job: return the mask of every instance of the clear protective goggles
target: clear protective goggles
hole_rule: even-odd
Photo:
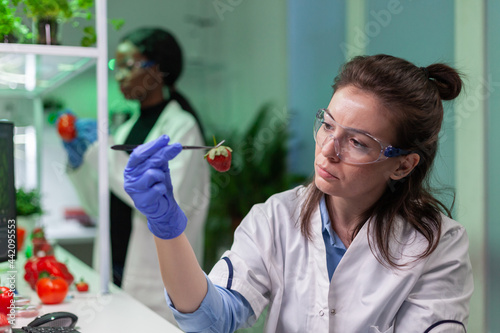
[[[314,125],[314,137],[317,145],[322,148],[331,141],[333,142],[336,154],[343,162],[350,164],[369,164],[379,162],[391,157],[395,157],[409,154],[412,152],[402,149],[396,148],[390,145],[383,144],[380,140],[361,130],[343,126],[336,122],[326,109],[320,109],[316,114]]]
[[[118,81],[123,78],[127,76],[135,69],[145,68],[149,68],[153,66],[156,62],[146,60],[142,61],[136,61],[133,59],[129,59],[126,63],[118,66],[115,65],[114,69],[113,70],[115,79]]]

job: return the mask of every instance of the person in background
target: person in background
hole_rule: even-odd
[[[174,138],[162,137],[133,152],[125,170],[125,189],[139,210],[145,214],[156,244],[167,300],[181,328],[190,332],[230,332],[252,324],[267,309],[266,332],[466,332],[473,281],[466,230],[450,217],[450,211],[432,195],[428,180],[438,146],[438,139],[443,117],[443,101],[458,97],[462,87],[461,75],[443,63],[420,68],[403,59],[387,55],[356,56],[344,65],[334,84],[334,93],[327,107],[318,111],[314,118],[315,158],[313,163],[315,172],[312,183],[271,196],[265,203],[255,205],[236,230],[232,247],[225,253],[206,278],[183,230],[189,219],[174,198],[171,181],[175,183],[175,176],[167,167],[178,158],[181,148]]]
[[[195,112],[186,98],[177,90],[175,85],[182,72],[183,60],[181,49],[173,35],[166,31],[158,28],[141,28],[130,33],[122,38],[116,50],[115,69],[115,77],[125,98],[138,101],[140,105],[140,111],[119,127],[111,140],[111,144],[139,144],[151,141],[167,133],[174,141],[189,145],[204,145],[204,138],[201,125]],[[172,314],[166,305],[162,293],[157,292],[162,286],[153,238],[148,231],[146,217],[134,207],[133,202],[123,189],[124,185],[123,173],[130,153],[109,150],[110,223],[113,281],[127,292],[161,315],[175,323]],[[177,201],[190,220],[185,233],[194,247],[198,261],[203,259],[204,228],[209,202],[210,171],[199,151],[187,150],[169,164],[170,171],[174,178],[172,182]],[[75,186],[82,204],[86,211],[92,215],[97,217],[97,151],[95,123],[86,119],[79,119],[76,123],[78,136],[72,142],[63,142],[68,154],[69,169],[68,174]]]

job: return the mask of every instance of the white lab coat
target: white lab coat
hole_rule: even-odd
[[[132,227],[125,266],[122,287],[125,291],[171,322],[176,323],[173,315],[165,302],[163,293],[164,287],[162,282],[154,239],[147,226],[147,219],[137,209],[132,210]],[[203,157],[203,153],[198,150],[185,150],[169,163],[175,199],[188,218],[188,223],[185,232],[194,249],[196,256],[201,264],[203,258],[204,234],[204,226],[208,210],[210,195],[210,174],[209,167]],[[179,142],[184,145],[200,145],[204,144],[200,130],[193,116],[181,108],[177,102],[171,100],[164,110],[146,138],[145,142],[149,142],[164,134],[168,134],[172,142]],[[97,157],[97,142],[87,150],[84,156],[84,163],[77,169],[69,175],[77,191],[82,205],[87,212],[94,216],[98,216]],[[123,173],[129,158],[128,154],[122,151],[116,151],[109,149],[109,185],[114,194],[134,208],[134,203],[124,190],[124,178]],[[120,144],[124,142],[139,116],[137,114],[118,129],[110,144]]]
[[[443,216],[442,233],[437,249],[428,257],[402,270],[384,267],[371,252],[367,240],[367,224],[360,230],[337,267],[330,283],[327,269],[325,248],[319,207],[312,217],[313,241],[303,238],[298,224],[301,205],[303,201],[304,186],[272,196],[266,203],[254,206],[235,232],[235,240],[231,250],[223,254],[231,261],[221,260],[215,265],[209,276],[215,284],[238,291],[250,302],[256,316],[250,319],[251,324],[269,304],[266,332],[286,332],[393,333],[423,333],[433,324],[438,324],[431,332],[465,332],[460,324],[441,322],[445,320],[454,320],[467,326],[470,299],[473,289],[472,272],[468,254],[468,239],[464,228],[454,221]],[[411,256],[420,253],[427,243],[423,237],[400,220],[396,234],[399,242],[392,241],[391,246],[400,263],[411,260]]]

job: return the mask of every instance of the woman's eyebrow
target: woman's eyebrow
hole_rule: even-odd
[[[337,123],[337,122],[333,116],[328,109],[325,109],[325,114],[329,117],[334,121]]]
[[[359,129],[346,126],[342,125],[335,120],[335,119],[328,109],[325,109],[325,114],[326,114],[334,121],[345,129],[347,129],[353,131],[357,133],[364,134],[366,135],[373,136],[372,134],[367,131]]]
[[[329,110],[328,109],[324,109],[326,114],[331,118],[334,120],[334,119]]]

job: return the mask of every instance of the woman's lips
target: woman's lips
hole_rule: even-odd
[[[325,170],[325,169],[318,165],[316,165],[317,173],[321,178],[326,179],[336,179],[338,180],[339,178],[333,175],[329,172]]]
[[[120,86],[120,90],[122,94],[125,98],[128,98],[130,94],[130,89],[126,86]]]

